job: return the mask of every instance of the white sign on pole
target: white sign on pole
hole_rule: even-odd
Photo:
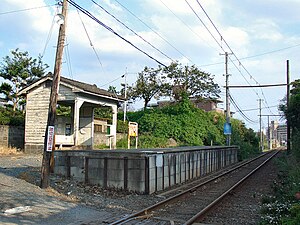
[[[48,136],[47,143],[47,147],[46,151],[51,152],[53,147],[54,133],[54,126],[48,126]]]

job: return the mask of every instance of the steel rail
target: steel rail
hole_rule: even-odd
[[[273,154],[258,166],[254,169],[248,174],[235,184],[225,192],[212,202],[198,213],[186,222],[185,221],[184,225],[191,225],[202,217],[213,207],[218,204],[221,200],[231,192],[240,185],[251,176],[256,172],[263,166],[273,158],[279,151],[277,151]]]
[[[162,201],[148,207],[137,212],[120,219],[114,222],[109,224],[109,225],[113,225],[122,224],[124,223],[148,214],[155,209],[157,209],[168,203],[172,201],[175,201],[181,197],[192,192],[193,192],[199,188],[228,174],[262,157],[270,153],[268,152],[265,153],[260,155],[235,167],[234,167],[227,171],[219,175],[201,183],[193,187],[181,192]]]

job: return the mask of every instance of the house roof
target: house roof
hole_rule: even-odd
[[[126,99],[122,96],[114,94],[116,93],[109,92],[103,89],[98,88],[94,83],[93,85],[78,81],[67,78],[61,76],[60,79],[60,84],[64,84],[70,86],[74,88],[74,92],[82,92],[94,95],[102,96],[107,97],[120,101],[124,101]],[[46,76],[42,77],[23,89],[17,94],[19,95],[23,95],[25,94],[33,88],[46,81],[47,80],[52,80],[53,76],[52,73],[48,73]]]

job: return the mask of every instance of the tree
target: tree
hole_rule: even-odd
[[[36,59],[30,57],[28,52],[21,52],[17,49],[11,51],[12,57],[8,56],[4,57],[3,61],[0,65],[0,77],[4,78],[8,82],[3,82],[0,86],[0,93],[4,94],[7,101],[12,101],[13,105],[14,112],[22,100],[17,94],[20,90],[30,84],[37,79],[41,77],[45,74],[45,69],[47,69],[49,65],[42,63],[42,57],[40,56]]]
[[[115,86],[109,86],[109,87],[107,91],[117,95],[118,93],[119,95],[119,93],[116,88]]]
[[[189,66],[183,66],[178,63],[172,63],[169,67],[164,68],[164,72],[167,76],[172,82],[171,90],[169,90],[172,94],[175,100],[180,100],[183,93],[189,97],[192,97],[200,99],[205,98],[218,98],[220,91],[218,84],[214,83],[213,76],[210,74],[202,71],[198,69],[195,65]]]
[[[128,95],[129,99],[131,99],[135,101],[137,99],[143,99],[144,101],[144,110],[153,97],[158,98],[161,96],[163,96],[165,92],[168,88],[168,83],[165,82],[165,78],[162,73],[162,69],[159,65],[158,69],[151,68],[145,67],[143,71],[139,73],[138,78],[136,82],[133,86],[129,86],[128,89]]]
[[[279,107],[279,110],[283,112],[285,117],[289,122],[290,126],[292,130],[291,134],[292,136],[292,142],[291,149],[294,154],[300,159],[300,116],[299,118],[300,112],[300,79],[293,81],[292,84],[292,88],[290,92],[289,106],[287,108],[286,101],[286,96],[282,101],[282,102]]]

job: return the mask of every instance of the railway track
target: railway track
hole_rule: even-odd
[[[106,221],[106,224],[114,225],[121,224],[127,225],[132,224],[186,224],[186,225],[201,221],[202,217],[222,200],[226,196],[230,193],[264,165],[276,155],[279,151],[275,151],[263,154],[249,161],[242,163],[215,176],[212,176],[208,179],[203,180],[199,183],[193,183],[188,186],[181,187],[169,192],[165,193],[166,199],[140,211],[130,215],[125,216],[114,221]]]

